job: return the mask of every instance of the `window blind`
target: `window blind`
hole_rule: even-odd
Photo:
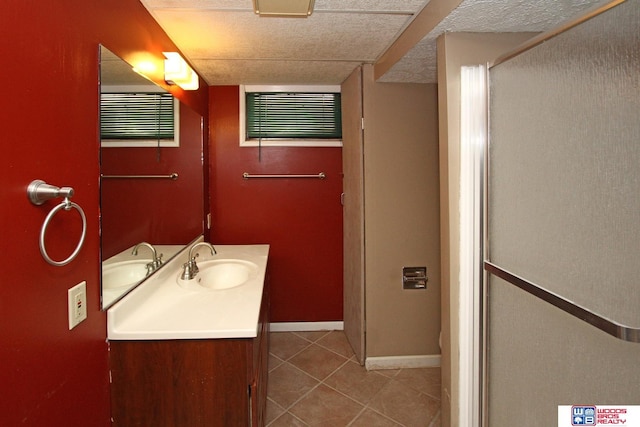
[[[341,100],[340,93],[282,93],[248,92],[246,96],[246,139],[341,139],[342,135],[341,112]]]
[[[106,140],[112,139],[125,140],[174,140],[174,107],[173,96],[168,93],[101,93],[100,116],[101,139]]]

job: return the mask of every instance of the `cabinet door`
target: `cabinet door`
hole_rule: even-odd
[[[113,426],[133,427],[220,426],[249,426],[248,397],[247,355],[251,340],[243,339],[223,339],[216,340],[120,341],[111,341],[110,346],[112,385],[111,384]]]

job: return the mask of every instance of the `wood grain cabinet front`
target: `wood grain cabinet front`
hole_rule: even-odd
[[[117,341],[110,341],[112,425],[122,427],[204,427],[264,426],[265,420],[268,364],[269,332],[269,297],[267,287],[265,283],[256,338]]]

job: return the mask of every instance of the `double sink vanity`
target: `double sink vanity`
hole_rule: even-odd
[[[194,242],[179,252],[150,277],[107,310],[108,337],[110,348],[112,411],[113,425],[118,426],[235,426],[264,425],[268,347],[268,311],[269,303],[266,273],[269,245],[216,245],[213,256],[207,244]],[[137,269],[144,262],[117,258],[106,263],[102,270],[109,270],[108,265],[117,265],[124,277],[126,268]],[[191,267],[196,267],[197,273],[185,274]]]

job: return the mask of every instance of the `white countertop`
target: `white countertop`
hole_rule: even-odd
[[[259,315],[266,272],[269,245],[214,245],[218,254],[211,256],[205,248],[200,248],[198,263],[203,263],[210,259],[238,259],[251,262],[258,266],[258,272],[245,283],[235,288],[220,290],[204,289],[197,286],[187,289],[178,285],[178,278],[188,257],[188,250],[184,251],[169,262],[159,271],[131,292],[107,311],[107,336],[109,340],[158,340],[181,339],[234,338],[249,338],[257,336]]]

